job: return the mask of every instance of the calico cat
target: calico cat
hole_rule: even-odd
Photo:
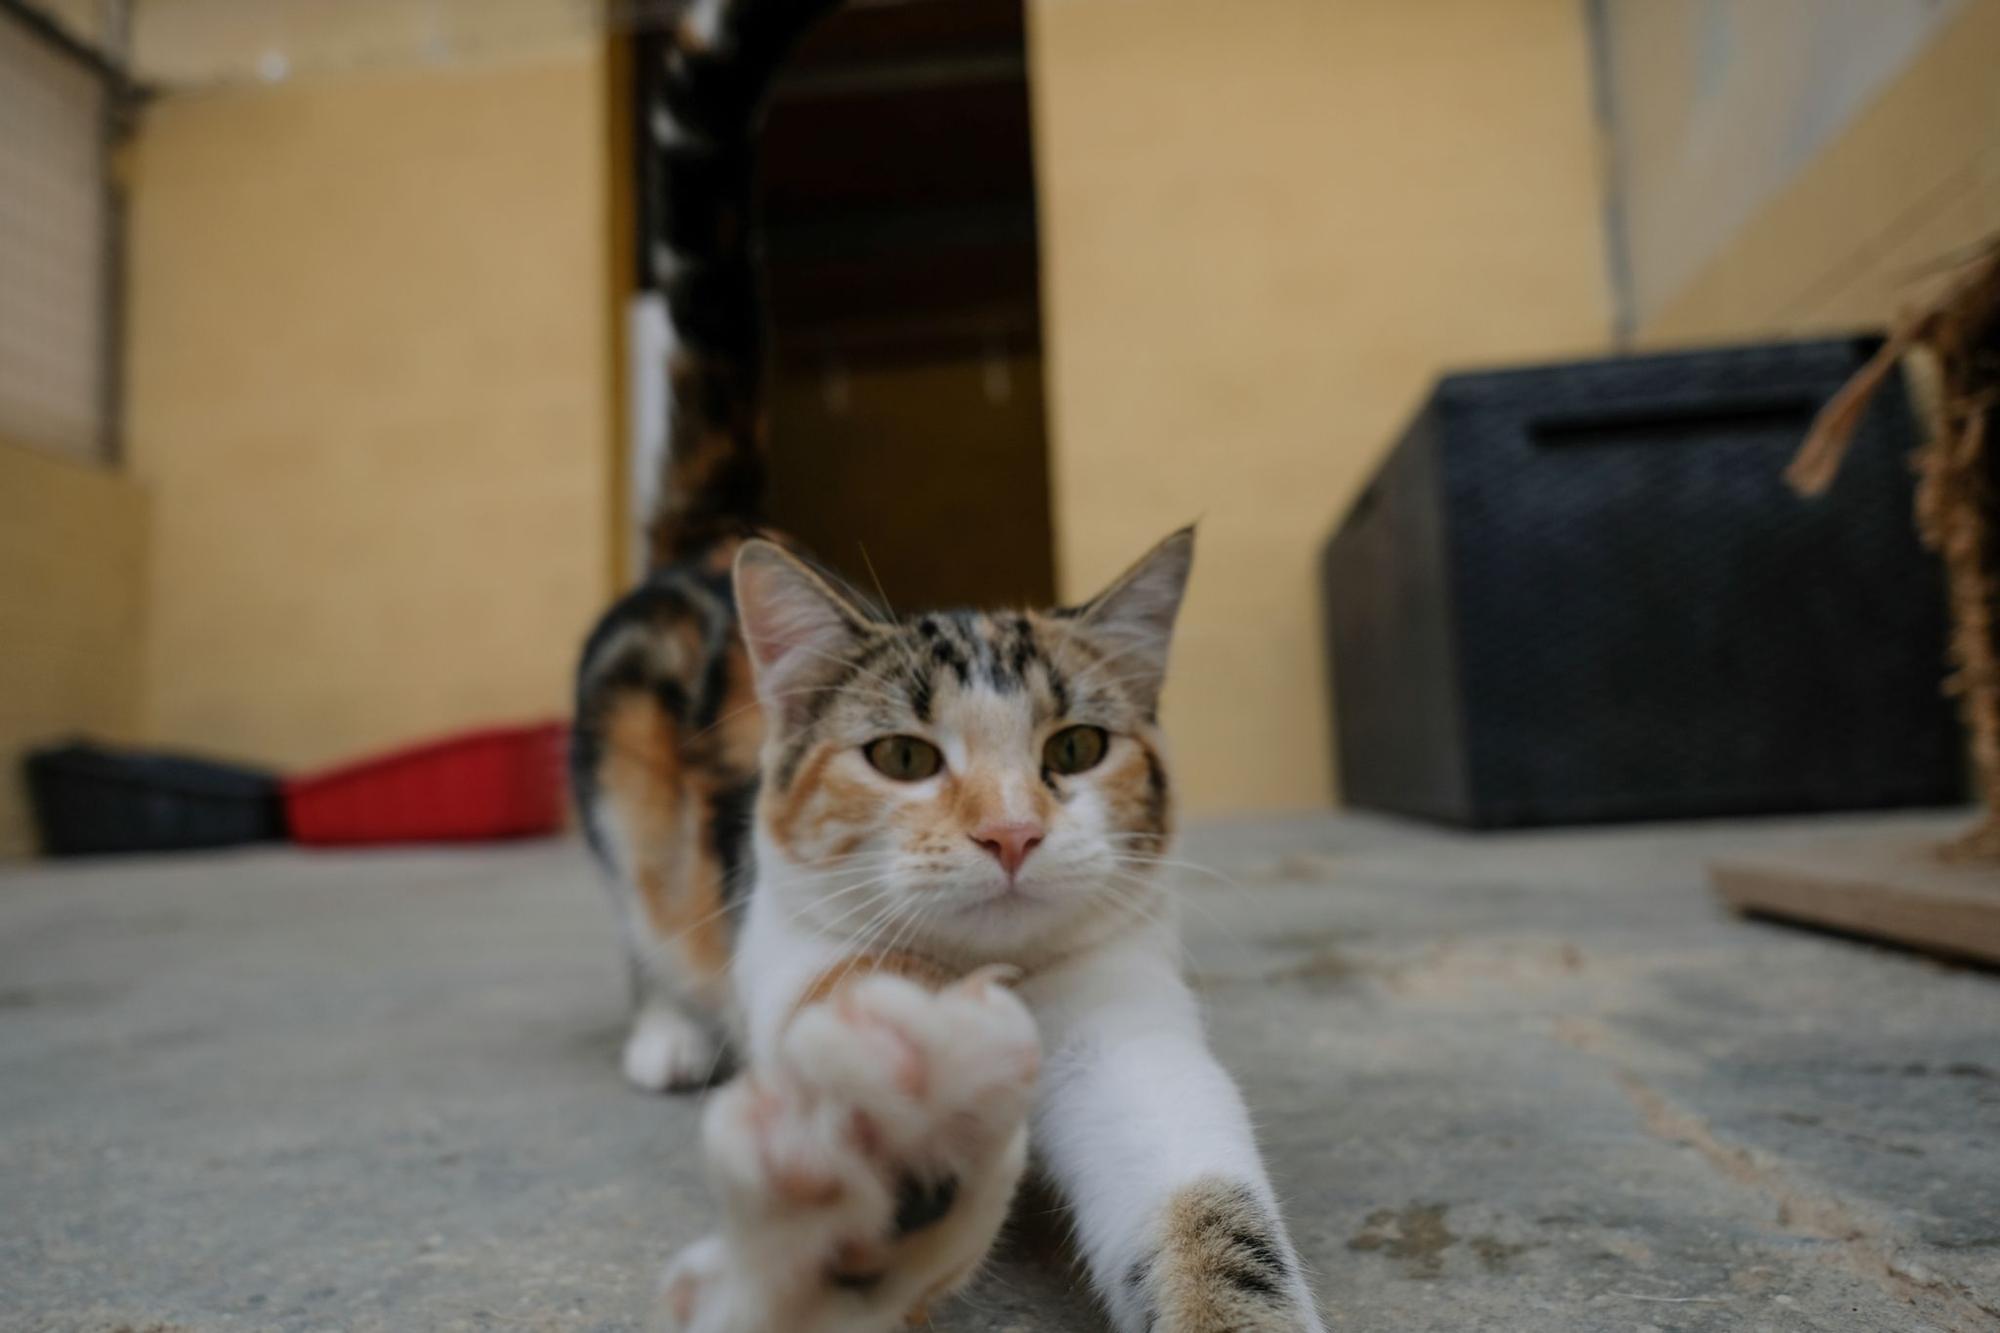
[[[733,213],[739,225],[675,230],[672,453],[646,581],[608,612],[587,642],[578,677],[573,779],[587,834],[613,885],[632,959],[636,1010],[623,1058],[626,1077],[649,1090],[701,1088],[732,1058],[740,1072],[707,1101],[702,1134],[720,1205],[720,1229],[673,1260],[661,1296],[662,1321],[683,1333],[889,1333],[963,1285],[984,1262],[1032,1154],[1067,1205],[1090,1280],[1119,1333],[1318,1333],[1321,1329],[1236,1088],[1207,1049],[1196,1002],[1180,973],[1173,898],[1156,878],[1173,833],[1173,787],[1157,713],[1173,625],[1192,564],[1193,532],[1175,532],[1090,602],[1042,612],[890,614],[755,527],[760,463],[754,309],[717,313],[709,303],[756,299],[746,234],[748,157],[759,88],[821,0],[721,0],[696,6],[675,37],[657,131],[702,165],[688,179],[740,192],[730,203],[671,193],[692,216]]]

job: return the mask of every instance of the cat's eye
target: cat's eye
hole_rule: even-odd
[[[920,738],[904,735],[892,735],[872,741],[863,750],[868,761],[877,771],[894,780],[906,782],[920,781],[935,775],[943,765],[943,756],[936,746]]]
[[[1089,770],[1101,761],[1108,747],[1108,735],[1102,728],[1089,725],[1072,725],[1052,735],[1045,744],[1043,755],[1044,767],[1058,774],[1071,775]]]

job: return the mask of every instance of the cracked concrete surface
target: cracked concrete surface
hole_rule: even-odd
[[[1352,817],[1200,825],[1185,841],[1189,964],[1206,996],[1219,1052],[1243,1081],[1299,1242],[1336,1330],[2000,1330],[2000,976],[1727,916],[1708,896],[1700,867],[1712,854],[1860,827],[1954,829],[1947,816],[1466,837]],[[691,1104],[627,1092],[614,1069],[623,994],[608,910],[575,847],[541,846],[319,857],[284,850],[0,871],[0,1327],[11,1329],[636,1329],[661,1258],[706,1229]],[[1064,1257],[1046,1199],[1030,1196],[1001,1264],[935,1324],[947,1333],[1062,1332],[1103,1327]]]

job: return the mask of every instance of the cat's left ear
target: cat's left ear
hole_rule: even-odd
[[[1113,655],[1114,668],[1149,712],[1155,709],[1164,680],[1173,629],[1191,570],[1195,532],[1192,524],[1167,537],[1072,615]]]
[[[759,696],[775,720],[797,710],[805,703],[805,687],[829,674],[829,668],[849,655],[868,632],[869,616],[843,596],[827,579],[771,541],[756,539],[744,543],[734,562],[734,588],[741,626],[753,666]]]

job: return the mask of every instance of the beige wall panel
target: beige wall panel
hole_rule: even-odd
[[[130,269],[130,436],[133,468],[155,496],[146,715],[158,739],[285,764],[313,764],[465,724],[561,711],[580,635],[609,592],[605,555],[612,449],[608,384],[606,162],[600,59],[586,53],[503,67],[347,79],[170,98],[150,108],[135,147]]]
[[[1567,0],[1144,0],[1036,0],[1030,5],[1060,585],[1067,596],[1086,594],[1176,524],[1201,519],[1200,552],[1166,706],[1181,793],[1193,810],[1311,807],[1333,795],[1315,563],[1317,548],[1436,374],[1447,367],[1602,351],[1609,325],[1584,8]]]

